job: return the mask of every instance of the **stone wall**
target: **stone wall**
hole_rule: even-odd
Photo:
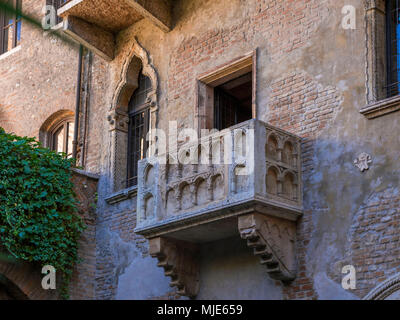
[[[82,234],[78,244],[78,256],[80,260],[75,267],[70,288],[70,298],[78,300],[89,299],[95,299],[96,265],[96,225],[97,221],[96,217],[97,203],[97,197],[98,177],[83,171],[75,169],[73,173],[72,180],[74,184],[74,189],[78,203],[78,213],[83,218],[86,228]]]
[[[69,110],[74,111],[75,107],[76,81],[78,58],[77,44],[67,44],[62,40],[24,21],[22,25],[20,48],[6,56],[0,56],[0,124],[5,130],[14,132],[22,136],[34,136],[39,137],[39,130],[45,120],[58,111],[63,110]],[[22,10],[41,22],[42,15],[41,10],[45,4],[45,0],[23,0]]]

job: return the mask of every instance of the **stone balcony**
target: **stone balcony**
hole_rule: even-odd
[[[172,27],[172,5],[171,0],[154,0],[150,1],[140,0],[70,0],[63,5],[57,12],[58,16],[63,17],[64,32],[74,39],[102,57],[107,60],[112,60],[114,57],[115,34],[124,29],[145,18],[165,32],[169,32]]]
[[[202,138],[199,142],[186,144],[177,150],[169,152],[168,161],[163,161],[166,157],[144,159],[139,164],[138,198],[137,205],[137,226],[135,232],[149,239],[151,255],[159,259],[159,264],[172,279],[171,285],[176,286],[182,295],[195,296],[198,289],[198,263],[197,249],[199,244],[230,237],[239,234],[260,258],[272,278],[284,281],[289,281],[295,279],[296,267],[294,256],[294,244],[297,219],[302,215],[302,189],[300,153],[300,138],[294,135],[257,120],[250,120],[220,132]]]

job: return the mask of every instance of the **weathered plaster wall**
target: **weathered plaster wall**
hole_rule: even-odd
[[[279,282],[271,279],[266,275],[265,267],[259,263],[259,258],[255,257],[244,241],[238,237],[235,237],[215,242],[211,242],[202,246],[201,253],[200,279],[201,283],[201,288],[197,299],[230,299],[261,300],[268,299],[277,300],[282,299],[282,291]]]
[[[358,112],[365,103],[365,50],[364,5],[362,1],[179,1],[175,10],[176,25],[172,32],[164,34],[144,19],[118,35],[116,60],[111,64],[112,84],[117,77],[131,39],[135,36],[148,52],[160,78],[159,103],[159,128],[167,128],[167,120],[177,120],[179,128],[193,127],[196,102],[196,77],[234,59],[258,47],[257,74],[257,105],[259,118],[303,137],[303,156],[305,214],[299,223],[297,247],[300,276],[289,286],[284,287],[282,297],[280,287],[270,282],[239,258],[229,266],[228,280],[236,268],[243,272],[241,278],[265,284],[265,289],[257,292],[258,298],[361,298],[382,279],[394,273],[400,257],[391,241],[396,241],[393,220],[385,222],[392,227],[392,235],[376,224],[377,215],[386,217],[386,211],[396,216],[398,207],[395,201],[388,201],[375,209],[374,214],[363,216],[369,199],[386,188],[395,198],[398,182],[398,137],[391,132],[398,125],[397,114],[369,121]],[[255,297],[246,293],[244,282],[219,291],[213,281],[217,277],[220,266],[211,256],[202,261],[203,279],[199,298],[224,298]],[[353,292],[347,292],[340,286],[343,260],[354,264],[358,272],[359,287]],[[367,220],[373,232],[377,232],[375,246],[363,254],[354,247],[360,244],[358,239],[369,232],[359,225],[359,220]],[[357,29],[345,31],[341,26],[343,5],[354,5],[357,10]],[[128,219],[134,220],[134,199],[118,206],[105,206],[104,210],[114,216],[128,207],[132,210],[115,220]],[[353,161],[362,151],[372,155],[373,163],[369,172],[363,174],[353,165]],[[226,247],[222,242],[206,246],[218,252]],[[118,259],[108,277],[114,279],[118,266],[123,265]],[[116,292],[128,292],[125,285],[122,290],[118,281],[113,280]],[[136,259],[132,258],[132,262],[126,270],[133,270]],[[116,234],[126,233],[121,225]],[[154,268],[155,261],[149,260],[149,268]],[[378,242],[390,237],[389,244]],[[369,258],[374,259],[371,267],[367,267]],[[99,248],[105,245],[99,236]],[[391,259],[384,258],[389,249]],[[132,272],[130,279],[140,278]],[[113,228],[104,224],[109,233]],[[99,293],[108,289],[98,287]],[[159,283],[148,279],[151,284]],[[129,278],[122,275],[118,279]]]

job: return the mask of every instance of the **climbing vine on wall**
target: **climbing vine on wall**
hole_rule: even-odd
[[[78,240],[84,228],[83,220],[77,215],[76,202],[74,197],[73,186],[70,180],[73,161],[62,155],[41,147],[35,139],[8,134],[0,127],[0,245],[16,258],[26,261],[38,263],[42,265],[51,265],[56,268],[57,274],[61,274],[62,285],[58,286],[62,297],[68,298],[68,284],[72,274],[72,269],[77,260]]]

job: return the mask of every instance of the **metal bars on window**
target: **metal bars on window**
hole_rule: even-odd
[[[71,0],[46,0],[47,5],[53,6],[56,12],[57,12],[57,10],[65,4]],[[62,22],[63,19],[57,15],[56,22],[57,24]]]
[[[134,93],[129,104],[129,118],[128,141],[128,166],[127,170],[128,174],[127,179],[127,187],[137,185],[138,166],[138,162],[146,157],[147,151],[149,144],[147,140],[147,135],[149,131],[150,116],[149,103],[147,99],[148,95],[152,88],[150,79],[141,73],[140,73],[137,90]]]

